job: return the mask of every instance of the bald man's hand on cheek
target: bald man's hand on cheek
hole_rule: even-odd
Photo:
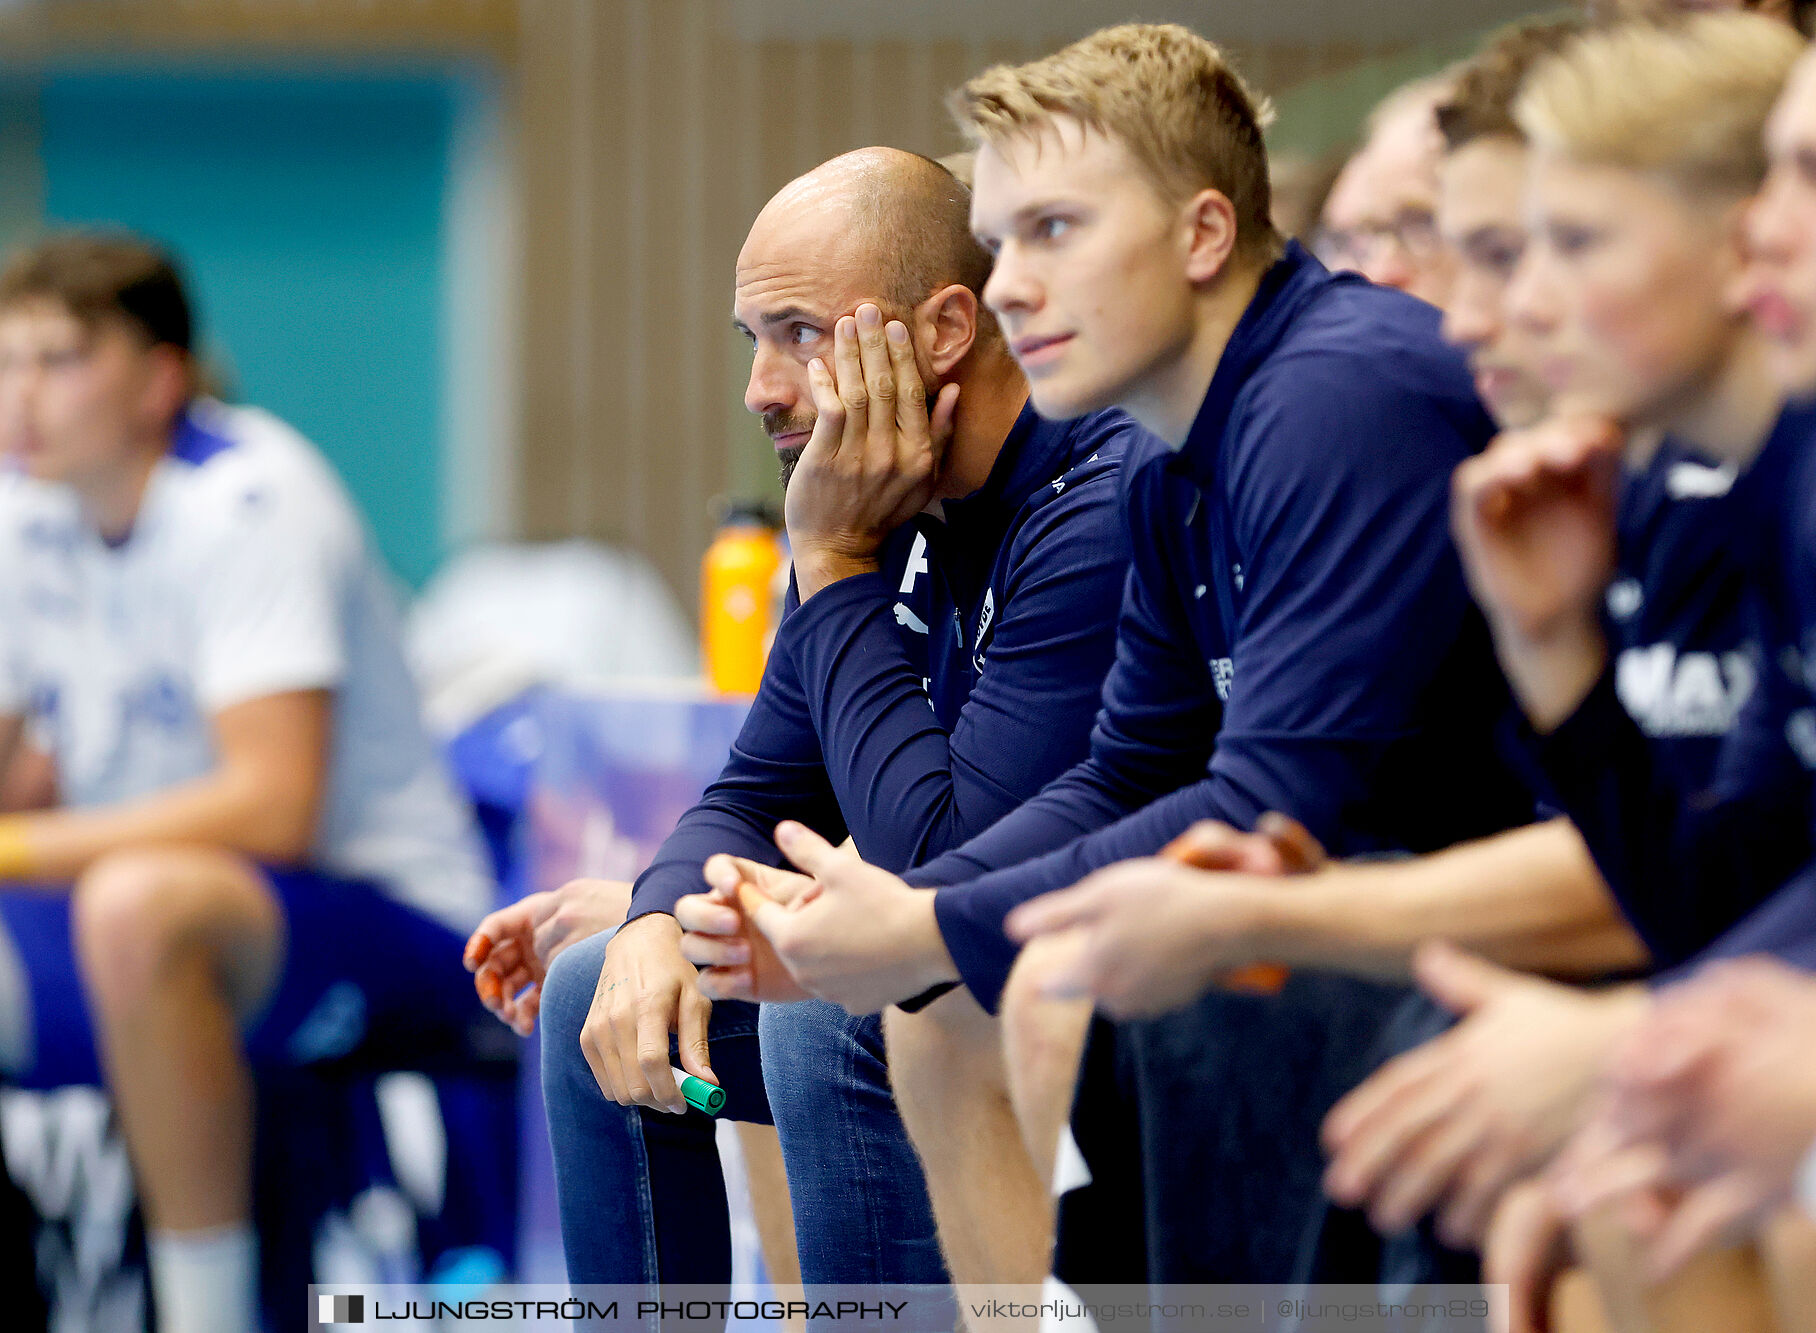
[[[929,412],[927,392],[908,327],[899,320],[885,320],[878,306],[867,302],[836,322],[832,365],[817,358],[809,367],[809,382],[818,418],[786,490],[785,513],[799,594],[804,601],[834,581],[878,569],[879,550],[888,535],[926,507],[931,500],[952,429],[959,386],[945,385]]]

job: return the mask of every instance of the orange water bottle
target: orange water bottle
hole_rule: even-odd
[[[702,657],[714,688],[723,693],[754,694],[760,683],[774,627],[771,588],[782,559],[775,521],[762,505],[736,502],[726,506],[717,535],[704,556],[702,567]]]

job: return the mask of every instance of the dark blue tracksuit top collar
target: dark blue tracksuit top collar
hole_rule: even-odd
[[[1051,485],[1051,481],[1085,460],[1093,437],[1073,429],[1074,421],[1045,421],[1030,403],[1024,403],[983,485],[963,499],[948,499],[943,506],[947,524],[960,523],[966,528],[999,519],[1005,523],[1035,492]]]
[[[1048,421],[1040,417],[1029,403],[1024,403],[983,486],[964,498],[945,502],[942,507],[946,529],[955,535],[962,533],[967,543],[994,545],[1015,515],[1027,501],[1090,456],[1103,440],[1102,414],[1070,420]],[[1079,429],[1085,423],[1097,428]]]
[[[1203,401],[1178,456],[1178,468],[1203,484],[1215,479],[1220,448],[1234,403],[1256,369],[1273,353],[1305,302],[1333,279],[1333,275],[1296,241],[1290,241],[1282,258],[1268,269],[1231,335]]]

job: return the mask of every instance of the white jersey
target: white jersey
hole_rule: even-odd
[[[489,908],[492,891],[475,824],[423,723],[418,693],[404,661],[392,595],[348,498],[324,459],[298,433],[267,413],[205,400],[193,404],[151,476],[132,534],[111,546],[83,519],[70,489],[14,476],[0,476],[0,715],[27,715],[36,738],[55,756],[62,797],[72,807],[128,801],[207,774],[216,764],[210,718],[233,704],[289,691],[328,689],[334,696],[331,759],[311,864],[332,875],[372,880],[396,898],[465,934]]]

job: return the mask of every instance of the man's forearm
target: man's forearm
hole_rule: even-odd
[[[134,801],[107,807],[56,810],[0,817],[0,879],[57,884],[75,878],[102,856],[128,847],[176,843],[211,845],[240,853],[256,860],[278,864],[299,863],[308,856],[314,820],[312,802],[305,796],[277,795],[263,790],[258,783],[233,774],[219,773]]]
[[[1646,950],[1621,917],[1580,836],[1567,820],[1555,819],[1426,856],[1391,862],[1341,862],[1307,877],[1283,881],[1264,915],[1256,953],[1289,966],[1320,968],[1393,979],[1406,978],[1412,952],[1425,940],[1440,937],[1511,967],[1563,976],[1595,976],[1645,965]]]

